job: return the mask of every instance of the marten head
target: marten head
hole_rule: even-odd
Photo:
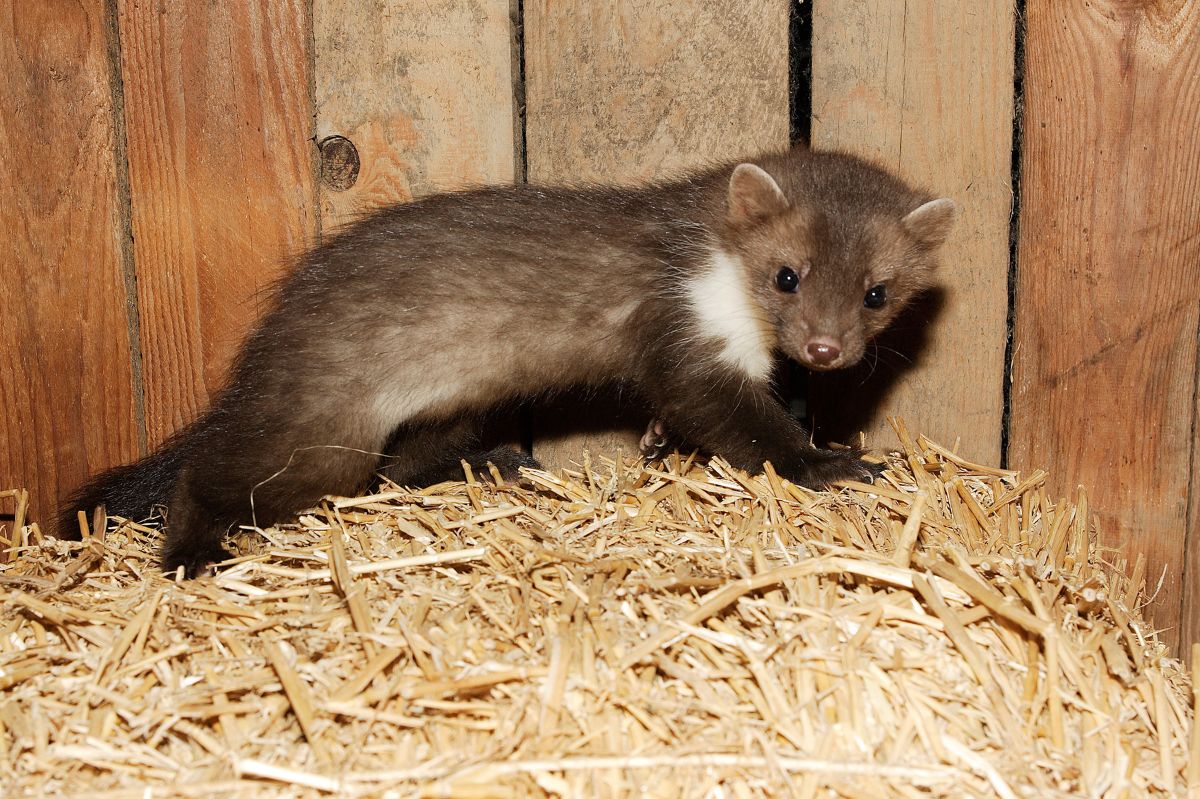
[[[762,339],[790,358],[816,371],[852,366],[863,356],[867,342],[888,325],[912,298],[930,286],[937,262],[936,252],[953,228],[958,209],[952,199],[936,199],[913,189],[892,174],[861,159],[840,153],[795,152],[735,166],[729,177],[721,255],[729,261],[720,268],[739,270],[749,308],[761,329]]]

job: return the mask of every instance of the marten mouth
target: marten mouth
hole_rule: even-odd
[[[796,359],[799,364],[810,371],[824,372],[837,370],[843,368],[846,364],[842,363],[840,360],[826,364],[820,364],[804,359]]]
[[[811,371],[820,372],[832,371],[845,368],[851,364],[849,360],[843,355],[828,363],[817,363],[805,354],[783,350],[780,354],[799,365]]]

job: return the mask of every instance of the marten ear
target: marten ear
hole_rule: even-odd
[[[925,203],[905,216],[901,222],[906,230],[921,243],[931,246],[937,246],[944,242],[954,227],[958,213],[958,207],[952,199],[940,198]]]
[[[728,199],[728,220],[734,227],[749,225],[786,210],[790,205],[776,181],[765,170],[754,164],[742,163],[735,168],[730,179]]]

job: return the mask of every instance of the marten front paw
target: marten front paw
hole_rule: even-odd
[[[864,469],[864,476],[859,480],[862,482],[872,484],[881,478],[883,473],[888,467],[887,462],[879,463],[859,459],[858,464]]]
[[[777,472],[797,485],[814,490],[821,490],[842,481],[853,481],[871,484],[882,475],[887,464],[878,464],[862,460],[860,450],[832,450],[812,449],[784,464],[775,466]]]

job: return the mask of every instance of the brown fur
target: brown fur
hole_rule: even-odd
[[[497,404],[581,384],[622,381],[632,385],[674,432],[746,469],[758,470],[768,458],[783,475],[810,487],[869,473],[853,455],[811,448],[803,431],[772,397],[767,380],[747,378],[718,357],[722,343],[704,336],[682,296],[718,246],[739,257],[760,330],[787,356],[804,361],[804,341],[816,332],[839,336],[845,344],[838,367],[858,360],[866,343],[931,276],[937,239],[905,229],[904,217],[930,199],[879,168],[850,156],[798,150],[751,159],[773,177],[782,195],[763,185],[730,186],[735,163],[644,189],[503,187],[439,195],[378,210],[304,256],[279,289],[274,306],[244,344],[228,384],[208,412],[148,459],[98,477],[65,510],[107,503],[110,513],[144,518],[155,504],[167,505],[164,568],[184,567],[189,576],[224,554],[219,540],[233,524],[272,524],[332,493],[359,491],[381,465],[398,482],[418,483],[452,470],[460,458],[500,461],[509,471],[533,461],[516,453],[479,453],[474,420]],[[808,264],[808,272],[795,294],[779,292],[773,279],[781,264]],[[863,292],[887,280],[889,302],[882,310],[863,309]]]

